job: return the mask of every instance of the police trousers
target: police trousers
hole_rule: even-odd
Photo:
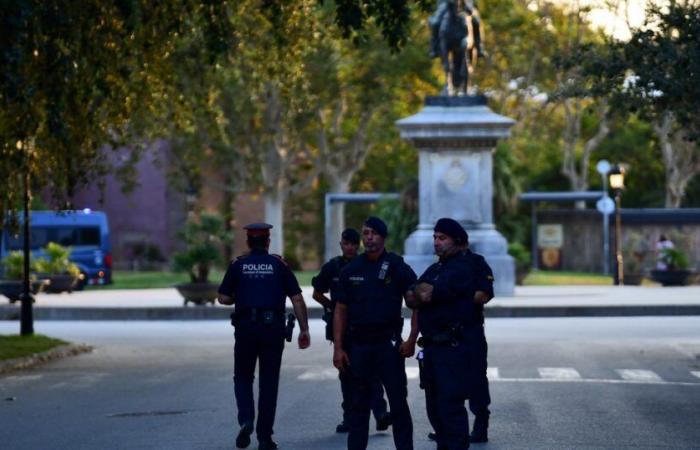
[[[462,331],[462,336],[451,343],[428,345],[424,350],[424,382],[426,401],[426,410],[429,420],[435,431],[438,448],[446,450],[463,450],[469,448],[469,422],[465,402],[471,395],[474,375],[473,368],[473,362],[478,355],[474,350],[473,337],[476,332],[470,327],[465,327]]]
[[[391,341],[389,338],[372,342],[358,342],[351,339],[348,346],[350,363],[349,372],[351,379],[350,383],[351,397],[348,443],[348,450],[366,450],[368,443],[368,433],[372,385],[378,378],[385,388],[391,412],[394,444],[397,450],[413,450],[413,431],[412,420],[407,401],[407,379],[405,369],[405,360],[399,353],[398,348],[401,341]]]
[[[384,398],[384,390],[380,381],[377,377],[372,383],[370,390],[370,407],[375,420],[378,420],[387,413],[387,404]],[[339,372],[339,378],[341,386],[342,400],[341,406],[343,413],[343,422],[348,425],[350,421],[351,401],[351,377],[349,371]],[[346,348],[345,350],[349,353],[347,338],[344,342]]]
[[[278,320],[271,324],[266,324],[249,320],[238,320],[235,327],[234,364],[234,387],[238,413],[238,421],[241,426],[247,423],[254,424],[255,414],[253,386],[256,363],[259,363],[258,417],[256,427],[256,433],[259,441],[268,439],[272,436],[275,417],[278,392],[281,359],[284,347],[284,321]]]
[[[488,351],[488,347],[485,335],[483,324],[474,326],[469,335],[473,340],[473,349],[472,353],[473,357],[471,370],[473,371],[471,394],[469,398],[469,410],[474,414],[477,419],[488,419],[490,412],[488,408],[491,402],[487,373],[488,361],[487,363]]]

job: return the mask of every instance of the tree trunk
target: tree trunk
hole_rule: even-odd
[[[342,232],[345,228],[345,222],[344,218],[345,202],[338,202],[331,205],[331,209],[330,214],[331,218],[330,225],[330,231],[325,238],[324,256],[326,261],[332,258],[338,252],[337,242],[339,242]],[[329,173],[330,192],[335,193],[348,193],[349,187],[352,174],[330,176]]]
[[[700,147],[697,142],[688,140],[683,129],[675,129],[675,119],[672,112],[665,112],[660,119],[654,123],[654,129],[659,139],[666,175],[665,192],[665,207],[670,208],[680,208],[688,184],[693,177],[700,172]]]
[[[284,248],[283,233],[284,219],[283,208],[285,196],[280,190],[267,191],[263,196],[264,200],[264,214],[266,222],[274,226],[270,236],[271,242],[269,252],[276,254],[283,255]]]

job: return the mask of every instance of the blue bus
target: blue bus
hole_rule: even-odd
[[[30,211],[30,244],[33,257],[40,257],[44,255],[43,250],[50,241],[71,248],[70,260],[78,266],[84,276],[83,283],[94,285],[110,284],[112,280],[112,259],[108,221],[105,213],[88,209],[76,211]],[[12,235],[6,226],[0,244],[0,259],[10,252],[23,249],[23,230],[20,226],[19,233]],[[23,215],[19,214],[20,225],[23,221]]]

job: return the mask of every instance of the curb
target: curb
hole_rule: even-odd
[[[0,375],[8,373],[13,371],[27,369],[56,360],[85,353],[91,352],[94,347],[84,344],[69,344],[58,346],[47,351],[27,356],[4,361],[0,361]]]
[[[136,308],[120,307],[39,307],[34,309],[34,320],[64,320],[107,321],[150,320],[154,321],[171,320],[230,320],[231,308],[225,308],[206,306],[192,306],[188,307],[140,307]],[[583,305],[567,306],[494,306],[485,308],[485,317],[490,318],[550,318],[573,317],[617,317],[650,316],[700,316],[700,305],[673,304],[669,305],[587,306]],[[19,321],[19,308],[0,307],[0,320]],[[320,319],[324,311],[320,308],[308,308],[308,318]],[[410,317],[412,311],[404,307],[402,316]],[[293,312],[293,308],[288,308],[287,313]]]

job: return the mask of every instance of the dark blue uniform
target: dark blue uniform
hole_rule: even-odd
[[[347,305],[348,334],[347,345],[350,362],[351,390],[350,432],[348,438],[348,450],[366,449],[368,442],[368,430],[372,381],[379,377],[386,390],[393,422],[393,436],[396,449],[409,450],[413,448],[412,421],[407,401],[407,382],[404,359],[399,352],[403,321],[401,314],[404,293],[408,291],[415,281],[416,275],[400,256],[384,251],[376,261],[370,261],[364,253],[351,261],[341,273],[335,301]]]
[[[484,330],[484,304],[476,304],[475,309],[475,327],[477,331],[474,344],[475,350],[473,365],[474,374],[473,379],[472,394],[469,399],[469,409],[475,416],[474,431],[485,431],[490,413],[488,407],[491,403],[487,373],[487,358],[488,348]],[[493,285],[494,279],[491,268],[481,255],[466,250],[463,255],[469,263],[470,268],[475,276],[476,290],[485,292],[491,299],[494,295]]]
[[[430,266],[418,280],[433,285],[432,299],[430,303],[421,307],[418,314],[418,326],[422,335],[424,364],[423,385],[425,389],[427,415],[436,432],[439,449],[460,450],[469,448],[469,434],[468,415],[463,402],[471,396],[474,374],[474,361],[478,356],[473,343],[479,333],[476,323],[476,314],[473,299],[477,287],[474,274],[470,269],[470,261],[462,254],[456,254],[451,257]]]
[[[259,385],[258,416],[256,431],[259,441],[271,440],[276,409],[281,359],[284,346],[285,328],[285,307],[286,299],[302,292],[294,275],[281,258],[270,255],[265,250],[252,250],[250,254],[239,258],[230,265],[219,288],[219,293],[235,298],[235,310],[231,317],[235,328],[234,367],[234,384],[238,413],[238,421],[241,426],[254,423],[255,415],[253,385],[256,362],[259,361]]]
[[[342,256],[337,256],[323,265],[319,274],[312,279],[312,285],[315,290],[324,294],[330,292],[330,296],[333,306],[330,310],[325,310],[326,330],[326,336],[328,340],[333,340],[333,333],[332,329],[335,300],[339,284],[340,274],[342,270],[351,260],[347,259]],[[374,416],[377,421],[381,420],[387,413],[387,405],[384,399],[384,392],[380,381],[377,379],[372,383],[371,392],[371,409]],[[343,411],[343,424],[349,424],[350,404],[350,376],[347,371],[338,373],[341,386],[342,400],[341,407]],[[344,351],[349,352],[346,340],[344,343]]]

